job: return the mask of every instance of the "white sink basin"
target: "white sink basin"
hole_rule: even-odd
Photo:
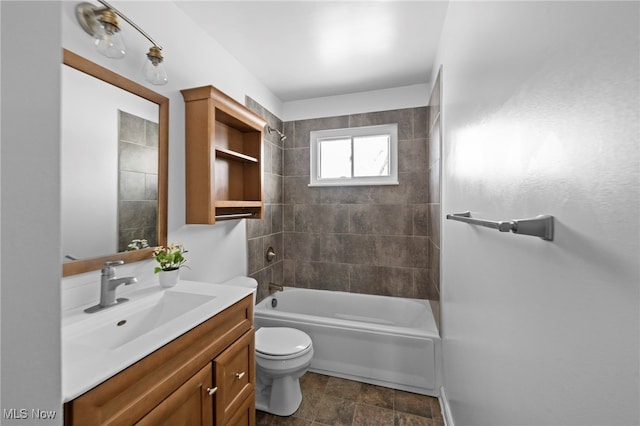
[[[161,326],[177,319],[181,316],[202,305],[213,300],[216,296],[176,291],[167,291],[148,296],[138,301],[124,303],[93,314],[87,314],[87,320],[78,323],[63,330],[63,339],[76,345],[87,346],[101,350],[113,350],[156,329]]]

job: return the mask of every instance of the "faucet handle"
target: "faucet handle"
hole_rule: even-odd
[[[104,265],[102,271],[103,274],[109,274],[114,273],[114,269],[113,266],[116,265],[123,265],[125,261],[121,260],[118,260],[114,261],[110,261],[104,262]]]

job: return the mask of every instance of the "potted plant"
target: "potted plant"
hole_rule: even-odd
[[[161,286],[166,288],[176,286],[179,276],[180,267],[186,266],[183,264],[188,261],[183,255],[187,252],[182,244],[172,244],[167,247],[159,246],[154,248],[153,256],[160,265],[155,267],[154,272],[159,274],[159,282]]]

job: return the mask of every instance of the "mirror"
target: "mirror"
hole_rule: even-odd
[[[151,258],[152,246],[167,244],[168,141],[168,115],[169,99],[151,90],[63,48],[62,121],[61,151],[62,159],[62,215],[63,277],[100,269],[105,261],[123,260],[127,263]],[[137,239],[146,239],[150,247],[131,250],[126,247]]]

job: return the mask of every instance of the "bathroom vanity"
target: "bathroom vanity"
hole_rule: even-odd
[[[146,289],[131,297],[130,308],[125,310],[126,304],[112,308],[99,321],[88,314],[72,313],[63,319],[63,392],[65,396],[65,425],[139,424],[145,425],[255,425],[255,381],[253,303],[252,291],[231,286],[182,281],[174,289],[162,290],[158,288]],[[127,327],[127,319],[132,326],[130,334],[126,336],[115,327]]]

